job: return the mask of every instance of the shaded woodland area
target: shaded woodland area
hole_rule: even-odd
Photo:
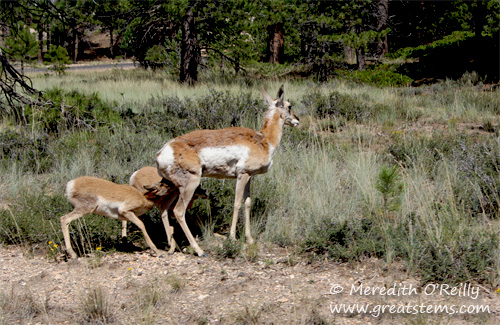
[[[28,63],[52,64],[54,71],[63,72],[65,63],[103,59],[132,58],[144,67],[177,75],[182,83],[195,84],[201,69],[210,69],[224,73],[244,74],[267,65],[280,72],[280,76],[312,77],[321,82],[337,75],[354,76],[359,81],[371,80],[375,84],[386,85],[409,84],[431,83],[444,78],[460,78],[465,72],[476,72],[480,82],[496,83],[499,79],[500,4],[499,0],[481,1],[424,1],[372,0],[361,1],[225,0],[190,1],[184,0],[160,1],[23,0],[13,1],[0,1],[0,52],[2,63],[1,81],[3,94],[10,108],[16,103],[26,104],[33,100],[25,98],[15,90],[17,84],[30,96],[37,93],[23,79],[24,65]],[[94,42],[97,36],[107,37],[106,47]],[[11,62],[19,62],[20,73],[12,68]],[[18,121],[22,119],[22,112],[16,112]],[[351,73],[364,71],[368,73],[358,75]]]
[[[368,69],[367,62],[379,64],[384,57],[420,59],[421,64],[404,70],[416,78],[432,78],[455,77],[467,70],[477,70],[491,80],[498,80],[499,1],[410,1],[384,0],[358,1],[226,0],[190,1],[184,0],[162,1],[136,1],[126,0],[112,1],[23,0],[19,1],[1,1],[0,27],[3,53],[11,60],[26,62],[50,60],[47,54],[54,47],[63,46],[72,62],[101,58],[133,57],[144,65],[157,69],[170,68],[179,73],[181,82],[194,82],[200,65],[214,64],[230,66],[238,73],[254,62],[268,62],[272,64],[307,65],[324,80],[338,68]],[[109,39],[109,47],[90,52],[92,35],[104,32]]]

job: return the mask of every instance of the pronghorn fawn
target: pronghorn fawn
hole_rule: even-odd
[[[164,193],[158,190],[147,191],[142,193],[132,186],[128,185],[119,185],[109,181],[93,177],[83,176],[72,180],[67,183],[66,190],[66,196],[75,209],[73,211],[61,217],[61,225],[67,251],[71,258],[76,258],[77,256],[71,245],[69,230],[69,223],[87,214],[93,213],[115,219],[129,221],[135,224],[141,230],[148,245],[158,256],[160,252],[151,240],[142,221],[138,217],[151,209],[164,199],[168,193]]]
[[[291,112],[291,104],[285,100],[283,86],[281,86],[277,95],[277,99],[272,99],[264,89],[262,89],[263,96],[269,106],[264,118],[264,125],[260,131],[241,127],[234,127],[216,130],[197,130],[168,141],[158,153],[156,159],[159,174],[173,183],[179,190],[179,198],[174,208],[174,214],[195,252],[200,256],[204,255],[203,250],[198,246],[185,221],[185,214],[188,204],[200,183],[200,177],[228,178],[237,180],[236,187],[233,216],[230,232],[230,238],[235,238],[238,215],[242,199],[244,200],[245,234],[248,243],[253,243],[250,224],[250,209],[251,205],[250,190],[250,180],[253,175],[266,173],[272,164],[273,158],[281,141],[283,125],[295,126],[299,125],[299,119]]]
[[[162,201],[156,201],[160,212],[167,236],[168,244],[170,248],[169,253],[173,253],[176,244],[173,238],[173,227],[169,226],[168,211],[172,210],[179,195],[178,189],[170,182],[159,176],[157,168],[150,166],[146,166],[134,172],[130,177],[129,184],[144,194],[149,191],[156,191],[158,196],[163,196]],[[202,188],[197,188],[195,193],[191,201],[188,206],[188,210],[190,208],[197,197],[207,198],[206,192]],[[122,237],[127,237],[127,220],[122,220]]]

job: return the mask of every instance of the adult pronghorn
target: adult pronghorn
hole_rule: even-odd
[[[243,196],[245,208],[245,234],[248,243],[253,243],[250,225],[250,179],[253,175],[266,173],[271,166],[275,154],[281,139],[283,125],[298,126],[299,120],[291,111],[291,104],[284,100],[283,84],[278,91],[277,99],[273,100],[263,88],[262,93],[269,106],[264,118],[264,125],[260,131],[241,127],[234,127],[217,130],[198,130],[175,138],[166,143],[158,153],[156,159],[159,175],[173,182],[178,188],[180,193],[178,201],[174,209],[174,214],[186,235],[190,244],[199,256],[205,255],[203,250],[199,247],[186,224],[185,219],[186,208],[199,184],[202,176],[218,178],[237,178],[232,225],[230,232],[230,238],[235,238],[238,215]]]

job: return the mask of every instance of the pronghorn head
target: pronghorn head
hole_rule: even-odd
[[[262,87],[262,93],[264,98],[269,106],[269,111],[276,109],[278,109],[280,113],[281,117],[284,121],[284,124],[294,127],[299,124],[299,120],[297,116],[293,114],[291,110],[292,106],[290,102],[284,99],[284,87],[282,84],[279,90],[278,89],[277,99],[272,99],[266,91]]]
[[[170,181],[164,178],[162,178],[161,182],[149,185],[145,185],[143,186],[146,191],[144,195],[146,198],[154,202],[162,200],[167,196],[173,194],[178,195],[178,190],[176,186]],[[198,197],[204,199],[210,198],[208,194],[205,190],[198,186],[194,193],[194,197]]]

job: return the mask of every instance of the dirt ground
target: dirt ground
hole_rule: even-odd
[[[454,289],[443,284],[420,285],[418,279],[406,276],[403,264],[385,265],[382,261],[371,259],[356,265],[338,263],[289,254],[287,249],[260,244],[257,260],[253,262],[240,258],[222,260],[214,256],[199,257],[179,252],[161,257],[150,256],[147,252],[133,253],[102,253],[100,257],[96,256],[56,262],[50,255],[38,253],[18,247],[0,247],[0,324],[63,324],[86,323],[139,324],[344,324],[424,324],[428,323],[441,324],[500,324],[500,299],[497,294],[476,284],[460,284]],[[94,304],[101,308],[93,319],[90,315],[87,300],[93,292],[103,292],[102,298]],[[367,311],[340,312],[334,308],[358,308],[368,306]],[[487,311],[475,312],[481,306]]]

